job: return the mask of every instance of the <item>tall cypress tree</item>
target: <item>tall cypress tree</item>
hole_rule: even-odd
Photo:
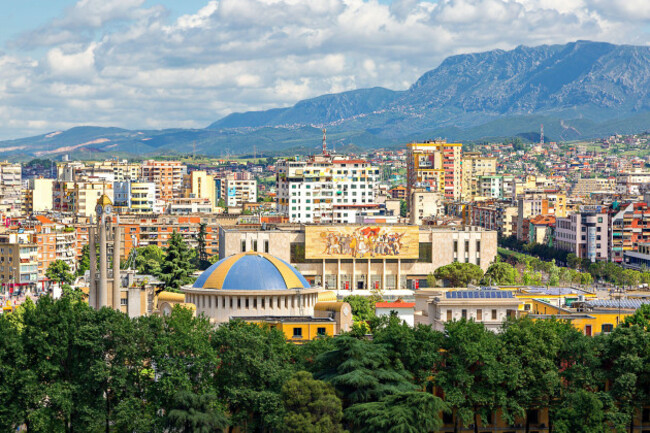
[[[167,247],[165,257],[160,271],[162,280],[164,281],[166,290],[178,290],[182,285],[189,284],[192,280],[191,276],[195,268],[192,259],[192,255],[190,250],[180,234],[175,231],[173,231]]]

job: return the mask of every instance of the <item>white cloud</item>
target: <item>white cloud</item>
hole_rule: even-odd
[[[170,13],[161,6],[145,7],[144,0],[81,0],[52,22],[17,37],[9,47],[10,54],[0,54],[0,124],[6,125],[0,136],[18,136],[65,128],[78,124],[110,125],[130,128],[157,127],[204,126],[230,112],[285,106],[320,94],[373,86],[404,89],[420,76],[452,54],[548,43],[563,43],[578,39],[647,44],[650,3],[646,0],[439,0],[435,2],[416,0],[395,0],[390,6],[373,0],[209,0],[197,12],[169,20]]]

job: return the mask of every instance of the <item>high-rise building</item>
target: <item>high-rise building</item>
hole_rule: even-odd
[[[650,239],[650,226],[648,222],[650,219],[650,208],[647,203],[641,202],[636,202],[623,205],[611,215],[611,230],[610,261],[617,263],[623,263],[625,254],[627,252],[639,251],[639,245],[646,245]]]
[[[184,198],[203,199],[208,199],[212,209],[210,210],[212,211],[216,205],[216,197],[214,176],[206,174],[206,171],[196,170],[184,176]]]
[[[114,207],[120,213],[135,213],[139,214],[148,213],[157,213],[162,212],[161,207],[156,206],[156,186],[153,182],[149,182],[133,180],[119,181],[114,182]]]
[[[601,260],[607,260],[609,252],[609,235],[608,231],[609,223],[609,216],[606,210],[597,209],[597,207],[589,208],[585,206],[580,213],[572,214],[564,218],[562,217],[556,218],[555,238],[554,245],[557,249],[570,252],[574,254],[578,257],[588,259],[592,261]]]
[[[0,235],[0,281],[4,287],[17,288],[35,288],[38,282],[38,268],[37,245],[34,241],[33,234],[29,233],[12,233]]]
[[[187,166],[178,161],[165,161],[147,160],[142,163],[142,179],[156,184],[156,198],[168,202],[175,198],[182,198],[183,177],[187,172]]]
[[[375,204],[374,190],[379,179],[379,169],[365,160],[337,158],[326,155],[318,155],[307,161],[286,160],[277,164],[277,197],[278,211],[288,216],[291,222],[308,223],[337,222],[337,214],[345,221],[356,220],[355,209],[363,209]]]
[[[477,195],[481,195],[478,182],[480,176],[484,176],[496,174],[496,168],[497,158],[484,156],[479,152],[465,152],[462,156],[462,198],[465,200],[471,200]]]
[[[462,147],[461,143],[447,143],[444,139],[419,143],[407,143],[408,197],[411,197],[413,189],[426,186],[432,191],[437,191],[443,194],[445,198],[457,200],[461,197],[462,162],[461,164]]]
[[[0,212],[6,215],[20,215],[22,208],[22,187],[21,183],[22,177],[22,169],[20,164],[13,164],[5,161],[0,163]]]
[[[54,208],[53,198],[54,186],[54,179],[33,178],[29,179],[27,187],[25,191],[25,209],[26,213],[31,214],[35,212],[43,212],[52,211]]]

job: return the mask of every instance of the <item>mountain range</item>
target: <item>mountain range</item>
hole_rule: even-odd
[[[202,129],[130,130],[115,128],[79,127],[34,137],[0,142],[0,153],[6,157],[45,156],[68,153],[80,158],[105,155],[156,155],[194,152],[212,156],[241,154],[240,148],[251,154],[254,146],[257,153],[286,153],[316,151],[320,144],[321,127],[327,128],[328,142],[338,149],[379,148],[402,146],[409,141],[440,137],[453,141],[485,140],[537,133],[543,123],[547,136],[557,140],[589,138],[616,133],[631,133],[645,131],[650,124],[650,47],[610,44],[601,42],[577,41],[563,45],[521,46],[509,51],[497,50],[449,57],[434,69],[424,74],[407,90],[397,91],[377,87],[321,96],[299,102],[291,107],[231,114]]]

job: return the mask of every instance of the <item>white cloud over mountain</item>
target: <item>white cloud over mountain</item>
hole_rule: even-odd
[[[86,124],[135,128],[202,127],[230,112],[290,105],[298,100],[326,93],[376,86],[402,90],[449,55],[500,48],[509,49],[516,46],[563,43],[581,38],[617,43],[648,44],[650,9],[648,0],[441,0],[434,2],[398,0],[386,5],[373,0],[211,0],[195,13],[171,20],[169,11],[161,6],[145,7],[145,0],[80,0],[57,19],[15,38],[0,57],[0,138],[10,138]]]

